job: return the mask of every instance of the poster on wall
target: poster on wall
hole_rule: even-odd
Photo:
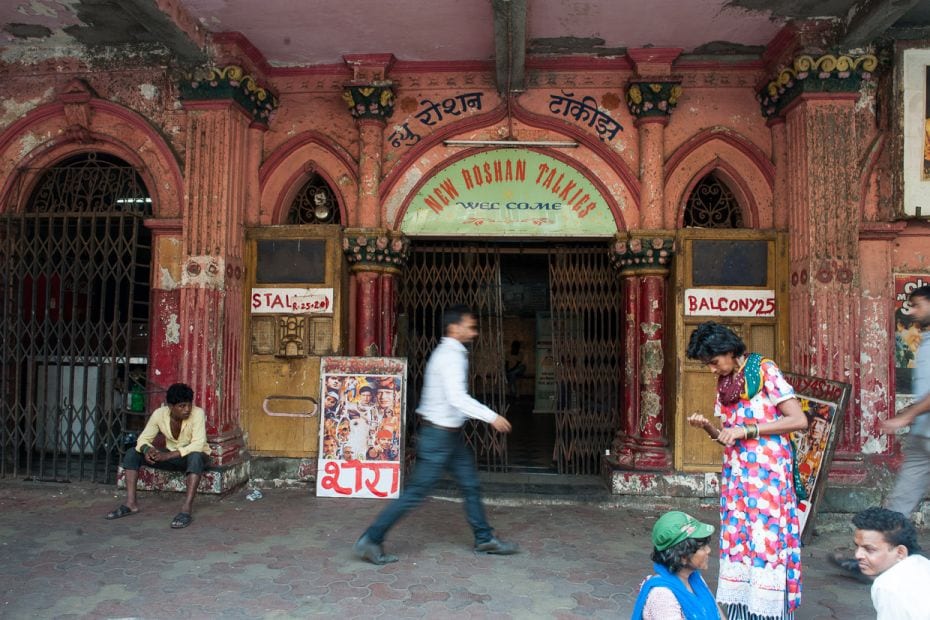
[[[394,358],[354,357],[324,357],[321,361],[321,384],[322,422],[320,426],[320,447],[318,460],[317,495],[328,497],[393,498],[399,496],[403,458],[406,384],[407,372],[406,360]]]
[[[841,429],[851,389],[849,384],[786,372],[784,376],[795,390],[808,423],[807,430],[792,433],[791,437],[795,450],[795,461],[797,468],[795,486],[799,502],[799,516],[802,542],[808,543],[813,533],[813,518],[826,487],[827,476]]]
[[[903,52],[902,90],[904,104],[903,127],[903,205],[905,214],[913,216],[930,216],[930,49],[910,49]]]
[[[912,317],[908,298],[911,292],[918,287],[930,284],[930,274],[903,274],[899,273],[894,276],[895,296],[894,314],[895,326],[895,341],[894,356],[896,397],[910,402],[912,395],[912,376],[915,367],[916,355],[921,339],[921,327]]]

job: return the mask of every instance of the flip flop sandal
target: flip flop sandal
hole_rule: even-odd
[[[182,512],[176,515],[172,521],[170,525],[172,529],[180,529],[185,528],[191,524],[193,519],[191,514]]]
[[[118,508],[112,511],[104,517],[108,520],[112,520],[121,518],[135,514],[136,511],[131,510],[128,506],[124,505],[120,505]]]

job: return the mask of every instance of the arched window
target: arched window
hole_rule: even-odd
[[[725,184],[711,172],[698,182],[688,199],[684,214],[684,227],[713,228],[743,228],[743,217],[738,203],[734,195]]]
[[[318,174],[313,174],[300,190],[296,196],[289,211],[287,223],[292,224],[339,224],[340,220],[338,204],[332,190],[323,178]]]
[[[151,198],[138,172],[126,162],[116,157],[103,153],[84,153],[64,160],[46,170],[31,195],[25,211],[32,213],[86,213],[131,212],[151,216]]]

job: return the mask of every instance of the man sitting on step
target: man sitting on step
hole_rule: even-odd
[[[166,404],[153,412],[137,442],[135,448],[127,451],[122,462],[125,473],[127,492],[127,502],[106,515],[107,520],[117,519],[134,514],[139,511],[136,492],[139,470],[141,466],[186,472],[186,496],[180,512],[171,520],[171,527],[175,529],[186,528],[192,521],[192,506],[202,474],[208,463],[210,451],[206,438],[205,415],[203,408],[193,406],[193,389],[184,383],[176,383],[167,388]],[[153,442],[160,433],[165,437],[166,449],[155,448]]]

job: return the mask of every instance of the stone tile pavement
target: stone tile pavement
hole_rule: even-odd
[[[224,498],[198,497],[193,525],[184,530],[171,530],[168,524],[180,505],[181,495],[141,493],[141,513],[113,522],[101,518],[123,499],[113,488],[87,484],[57,484],[2,481],[0,493],[0,618],[304,618],[329,616],[353,618],[629,618],[638,585],[649,568],[649,531],[658,507],[649,510],[591,505],[516,504],[488,506],[489,517],[501,537],[518,541],[523,553],[509,557],[478,556],[471,552],[471,537],[458,502],[433,499],[408,517],[390,534],[386,547],[401,557],[401,562],[379,568],[356,560],[350,554],[350,546],[383,504],[375,500],[318,499],[306,490],[266,490],[263,500],[246,501],[246,489]],[[825,559],[833,548],[847,543],[848,535],[839,532],[820,535],[804,550],[804,601],[798,619],[849,619],[874,617],[867,587],[837,574]],[[715,508],[704,505],[695,515],[714,523]],[[707,581],[715,585],[717,567],[713,564]],[[921,541],[930,547],[926,531]]]

